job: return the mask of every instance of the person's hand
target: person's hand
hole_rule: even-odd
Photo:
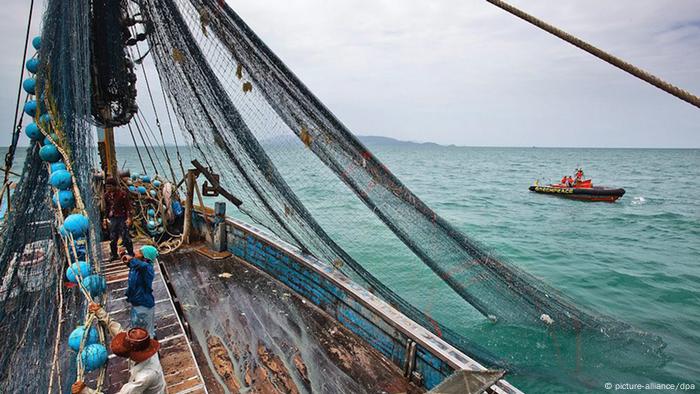
[[[121,257],[122,257],[127,254],[125,253],[127,252],[126,248],[122,246],[123,247],[119,247],[118,251],[118,255]]]
[[[71,393],[74,394],[80,394],[86,386],[84,382],[79,380],[78,379],[71,387]]]
[[[91,313],[97,313],[97,312],[101,307],[100,305],[94,302],[90,302],[88,306],[88,311]]]
[[[124,254],[121,258],[122,262],[128,267],[130,262],[133,258],[134,257],[127,254]]]

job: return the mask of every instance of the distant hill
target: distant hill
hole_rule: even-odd
[[[373,146],[384,146],[388,145],[393,146],[416,146],[416,145],[429,147],[427,146],[443,146],[432,142],[426,142],[422,143],[400,140],[388,137],[378,136],[357,136],[362,143]]]

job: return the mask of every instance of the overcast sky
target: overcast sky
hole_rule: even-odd
[[[480,0],[429,0],[238,0],[230,4],[305,83],[355,134],[387,136],[406,140],[477,146],[700,147],[700,110],[665,93]],[[687,90],[700,96],[700,2],[696,0],[598,0],[532,1],[512,0],[513,4]],[[0,16],[0,92],[0,145],[7,145],[12,122],[29,0],[3,0]],[[44,9],[40,0],[36,16]],[[123,134],[117,139],[128,142]]]

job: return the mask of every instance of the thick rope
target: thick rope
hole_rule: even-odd
[[[633,75],[646,82],[696,107],[700,108],[700,97],[667,82],[617,57],[594,46],[523,11],[501,0],[485,0],[488,2],[532,24],[554,35],[614,66]]]
[[[22,87],[24,75],[25,65],[31,27],[32,16],[33,12],[34,0],[31,0],[30,4],[25,41],[21,66],[19,82],[13,126],[12,142],[5,157],[5,172],[3,185],[6,184],[9,178],[10,172],[14,159],[17,144],[22,126],[22,117],[19,118],[19,124],[17,119],[20,113],[19,109],[22,93]]]

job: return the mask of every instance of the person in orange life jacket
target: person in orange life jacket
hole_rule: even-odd
[[[131,312],[131,327],[141,327],[147,330],[151,337],[155,337],[154,316],[154,312],[155,302],[153,294],[153,281],[155,277],[154,263],[156,262],[159,254],[157,249],[153,246],[149,245],[145,245],[139,249],[134,256],[125,255],[121,258],[129,268],[128,282],[128,286],[125,294],[128,302],[132,305]]]
[[[112,337],[110,347],[115,356],[129,358],[129,367],[130,377],[128,382],[121,387],[118,394],[134,394],[138,393],[153,394],[165,394],[166,385],[162,368],[157,353],[160,347],[159,342],[149,336],[148,332],[141,328],[133,328],[126,332],[118,322],[112,320],[104,309],[96,303],[90,303],[88,307],[89,312],[94,314],[107,329]],[[76,381],[71,388],[71,394],[103,394],[95,390],[88,388],[83,381]]]
[[[562,180],[561,178],[560,184],[565,185],[567,184],[567,177],[566,175],[564,176],[563,176]]]

